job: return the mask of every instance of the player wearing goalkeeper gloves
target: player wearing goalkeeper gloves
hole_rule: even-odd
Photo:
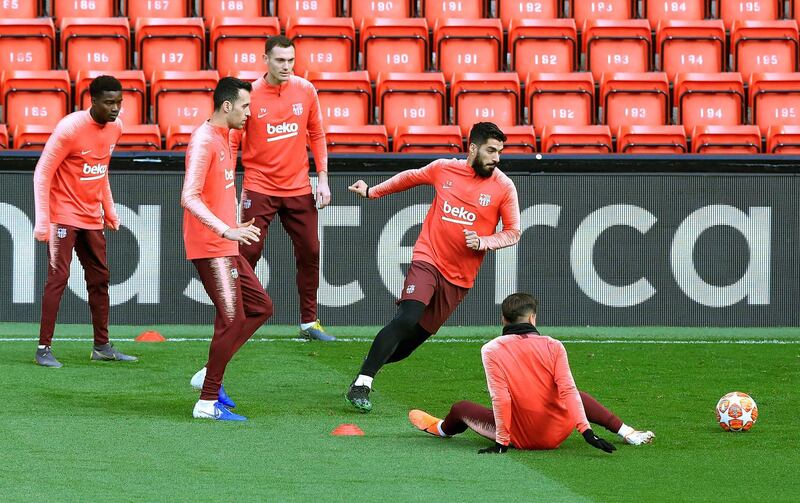
[[[538,301],[530,295],[516,292],[502,302],[503,334],[483,346],[481,352],[492,404],[491,409],[469,401],[455,403],[446,417],[441,420],[420,410],[409,411],[409,420],[419,429],[440,437],[447,437],[464,432],[469,428],[495,442],[494,446],[482,449],[478,453],[504,453],[511,447],[540,450],[556,448],[577,428],[588,444],[609,453],[617,449],[613,444],[595,435],[589,423],[598,424],[619,435],[626,443],[636,445],[653,442],[654,434],[649,431],[638,431],[628,426],[590,395],[577,389],[569,365],[566,352],[561,342],[539,334],[535,327]]]

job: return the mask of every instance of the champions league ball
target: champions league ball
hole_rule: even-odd
[[[750,396],[745,393],[739,392],[732,392],[723,396],[718,402],[716,408],[716,417],[719,424],[725,431],[736,432],[748,431],[756,421],[758,417],[758,409],[756,403]]]

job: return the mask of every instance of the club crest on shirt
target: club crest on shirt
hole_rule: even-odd
[[[236,268],[232,268],[230,273],[232,278],[236,280],[239,276],[238,270]]]
[[[453,184],[453,182],[452,180],[448,180],[443,184],[442,188],[444,189],[448,189],[452,188]]]
[[[406,291],[407,294],[411,294],[414,293],[415,289],[415,285],[413,284],[411,284],[407,286]]]
[[[109,148],[109,155],[112,155],[116,145],[115,144],[111,144]]]
[[[293,113],[297,116],[301,116],[303,113],[303,104],[301,103],[297,103],[293,104]]]
[[[251,207],[251,203],[252,204],[250,199],[243,199],[242,202],[242,206],[244,209],[248,209]]]
[[[59,239],[63,239],[66,237],[67,233],[67,229],[62,227],[58,227],[60,228],[57,228],[57,236]]]
[[[220,150],[219,155],[220,159],[220,162],[223,162],[225,159],[225,154],[223,150]]]
[[[479,197],[479,204],[482,206],[488,206],[491,202],[491,195],[489,194],[485,194],[481,193]]]

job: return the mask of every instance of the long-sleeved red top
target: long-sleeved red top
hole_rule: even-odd
[[[186,172],[181,197],[181,204],[184,208],[183,235],[187,259],[211,258],[239,255],[238,242],[221,237],[227,229],[237,225],[235,177],[236,159],[232,154],[228,139],[230,129],[205,122],[193,132],[188,146],[185,160]]]
[[[122,132],[122,124],[118,117],[114,122],[99,124],[91,116],[88,110],[72,113],[61,119],[46,144],[35,169],[34,177],[35,225],[34,234],[39,239],[47,239],[50,224],[62,224],[84,229],[103,229],[103,218],[114,228],[120,224],[114,205],[108,177],[108,169],[112,152]]]
[[[496,442],[505,445],[511,444],[520,449],[552,449],[557,447],[576,429],[581,433],[590,427],[570,369],[566,352],[561,342],[552,338],[533,333],[502,335],[483,345],[481,353],[494,413],[496,430]]]
[[[312,193],[308,174],[309,162],[306,147],[307,141],[314,156],[317,172],[327,171],[327,151],[321,113],[316,91],[310,82],[297,76],[291,76],[288,81],[278,86],[269,84],[264,77],[253,82],[250,107],[251,113],[243,130],[232,130],[230,136],[231,145],[235,154],[242,143],[242,161],[244,168],[243,188],[263,194],[282,197],[290,197]]]
[[[369,188],[368,194],[370,198],[377,198],[424,184],[433,186],[436,194],[424,221],[422,229],[413,250],[413,259],[433,264],[450,283],[470,289],[473,285],[486,251],[514,245],[520,239],[520,212],[516,189],[510,178],[496,168],[488,178],[479,177],[464,159],[439,159],[420,169],[404,171],[379,184]],[[464,229],[475,231],[480,239],[480,251],[467,248],[464,234]],[[503,231],[495,232],[501,219],[503,224]]]

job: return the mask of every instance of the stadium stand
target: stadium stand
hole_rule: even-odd
[[[726,37],[724,25],[721,20],[675,21],[666,20],[659,23],[657,28],[656,45],[656,55],[660,63],[661,70],[665,72],[669,80],[674,81],[676,73],[716,73],[724,71],[726,67],[726,60],[725,43]]]
[[[510,30],[510,26],[512,22],[528,21],[533,20],[549,20],[559,18],[561,13],[561,4],[563,3],[556,0],[497,0],[499,15],[505,29]]]
[[[752,72],[792,72],[797,71],[798,43],[798,29],[797,24],[794,20],[770,21],[749,21],[735,20],[730,32],[730,51],[733,64],[732,69],[741,73],[744,80],[748,80]]]
[[[372,111],[372,98],[371,85],[367,71],[355,71],[353,72],[310,72],[305,76],[316,87],[324,124],[329,125],[343,125],[352,126],[367,125],[371,123]]]
[[[338,0],[273,0],[276,5],[276,10],[281,26],[288,29],[288,21],[291,19],[308,18],[332,18],[340,15],[339,4]]]
[[[458,126],[449,125],[433,126],[415,126],[397,126],[393,136],[393,151],[401,153],[458,153],[463,151],[463,142],[461,132]]]
[[[429,54],[428,27],[425,19],[419,18],[390,19],[384,18],[369,18],[362,22],[360,30],[360,47],[364,67],[369,73],[370,80],[374,81],[379,73],[394,72],[422,72],[428,69]]]
[[[510,23],[508,33],[508,46],[510,62],[509,70],[517,72],[520,80],[524,80],[529,73],[564,73],[577,71],[578,53],[577,32],[574,20],[570,19],[551,19],[547,20],[529,19],[513,19]]]
[[[413,13],[414,8],[412,2],[408,0],[350,0],[348,10],[356,26],[361,26],[363,21],[367,19],[377,18],[384,19],[400,19],[411,18]]]
[[[688,133],[692,132],[696,125],[738,125],[744,123],[744,115],[745,99],[743,82],[740,73],[711,73],[707,74],[691,73],[677,75],[673,87],[673,103],[677,108],[678,124],[682,124]]]
[[[759,126],[762,135],[766,135],[770,128],[786,125],[800,125],[800,73],[755,73],[751,75],[748,87],[750,109],[752,114],[752,122]]]
[[[517,74],[513,72],[506,73],[457,73],[453,76],[450,93],[451,97],[451,106],[454,112],[454,123],[460,127],[463,136],[467,136],[472,125],[477,122],[489,121],[501,126],[513,126],[517,124],[519,115],[520,85]]]
[[[262,0],[199,0],[199,6],[200,10],[198,16],[203,17],[208,28],[216,18],[240,18],[249,19],[261,17],[265,15]]]
[[[72,18],[76,17],[81,18],[86,17],[107,18],[116,16],[118,13],[118,0],[51,0],[52,16],[55,20],[56,24],[59,24],[63,18]]]
[[[274,17],[232,18],[223,17],[213,19],[209,32],[209,48],[212,58],[212,65],[222,76],[234,71],[256,71],[262,74],[266,72],[267,68],[263,57],[266,40],[271,36],[280,34],[280,27],[278,19]]]
[[[788,125],[771,127],[768,131],[767,136],[767,147],[765,153],[782,154],[800,154],[800,126]]]
[[[692,153],[721,154],[756,154],[761,152],[761,137],[758,127],[753,125],[738,125],[734,126],[724,125],[704,125],[695,127],[692,136]]]
[[[38,150],[42,149],[51,135],[54,129],[54,125],[21,125],[15,126],[13,133],[13,148],[21,150]]]
[[[536,135],[532,126],[528,125],[519,125],[517,126],[502,126],[501,129],[508,139],[504,143],[503,154],[528,154],[536,152]]]
[[[444,76],[440,73],[388,73],[379,75],[376,84],[376,101],[378,105],[378,112],[379,122],[385,125],[388,131],[393,131],[399,126],[431,126],[444,124],[446,116],[446,86]]]
[[[350,125],[327,125],[325,128],[326,139],[328,151],[332,153],[385,153],[389,151],[389,141],[387,131],[384,125],[380,125],[354,126]]]
[[[154,72],[151,83],[151,104],[153,111],[153,119],[163,134],[167,132],[171,126],[190,126],[195,127],[207,119],[213,113],[213,91],[219,78],[217,71],[204,70],[206,71],[182,72],[164,71]]]
[[[64,70],[50,70],[46,71],[10,71],[3,74],[0,86],[0,94],[3,103],[4,121],[13,131],[16,126],[27,126],[34,125],[53,126],[71,110],[71,87],[68,73]]]
[[[286,26],[286,36],[295,42],[296,58],[294,72],[298,75],[304,75],[306,71],[342,72],[355,70],[356,34],[352,18],[315,18],[308,17],[289,20]]]
[[[600,94],[602,101],[602,123],[609,125],[612,131],[616,131],[620,126],[641,125],[667,125],[670,117],[669,100],[669,84],[666,73],[660,72],[650,72],[648,73],[607,73],[603,74],[600,86]]]
[[[12,18],[1,18],[0,24],[0,74],[4,71],[19,71],[23,70],[34,71],[55,69],[56,63],[55,57],[56,53],[55,46],[56,33],[54,25],[51,19],[47,18],[20,19]]]
[[[135,26],[136,22],[139,18],[180,18],[191,17],[191,5],[194,0],[123,0],[124,13],[128,18],[131,26]]]
[[[130,67],[129,57],[130,53],[130,30],[127,18],[120,17],[116,18],[63,18],[60,27],[60,48],[62,59],[62,66],[68,70],[70,77],[73,81],[79,71],[86,71],[97,70],[106,72],[124,70]]]
[[[136,23],[135,28],[136,51],[139,59],[139,65],[148,79],[155,71],[191,71],[203,69],[206,58],[205,47],[205,27],[201,18],[139,18]]]
[[[170,125],[167,130],[166,135],[166,150],[177,151],[185,151],[188,145],[192,133],[197,126],[191,125]]]
[[[144,124],[128,125],[123,122],[124,126],[122,135],[116,145],[115,150],[120,151],[129,151],[133,150],[150,151],[161,150],[161,133],[157,125],[151,124]]]
[[[648,19],[652,27],[656,26],[660,23],[671,21],[691,21],[702,20],[706,15],[706,0],[643,0],[644,18]]]
[[[592,154],[591,153],[605,154],[614,152],[611,132],[608,126],[604,125],[570,126],[556,125],[545,127],[542,133],[542,152],[551,153]]]
[[[546,126],[565,125],[577,126],[594,124],[595,110],[595,84],[591,74],[587,72],[561,74],[557,73],[532,73],[527,77],[525,85],[525,100],[528,110],[528,123],[533,125],[538,136]]]
[[[617,152],[631,154],[678,154],[687,152],[687,142],[683,127],[678,125],[661,125],[657,126],[639,125],[628,125],[619,127],[617,135]]]
[[[451,79],[455,72],[463,73],[470,72],[489,72],[500,71],[503,60],[503,32],[502,25],[499,19],[445,19],[437,21],[434,27],[434,42],[436,63],[435,67],[444,74],[446,79]]]
[[[648,72],[651,67],[651,30],[648,21],[640,19],[622,20],[609,20],[599,19],[586,21],[582,32],[583,50],[587,63],[587,69],[592,73],[595,80],[599,81],[603,73],[610,72]]]

